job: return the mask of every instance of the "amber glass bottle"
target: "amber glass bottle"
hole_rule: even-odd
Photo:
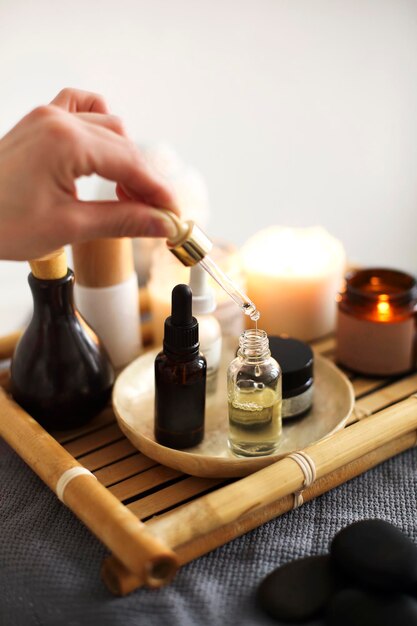
[[[104,407],[109,400],[114,379],[114,372],[108,357],[97,336],[75,309],[73,299],[74,273],[70,269],[64,277],[53,280],[38,279],[31,273],[28,280],[33,296],[34,308],[32,320],[18,343],[11,363],[11,374],[12,394],[16,401],[47,429],[64,429],[77,427],[85,423]]]
[[[157,356],[155,362],[155,436],[158,442],[166,446],[179,449],[194,446],[202,441],[204,434],[205,395],[206,389],[206,360],[199,352],[198,322],[192,315],[192,293],[189,287],[181,284],[174,288],[172,294],[172,315],[165,320],[163,349]]]

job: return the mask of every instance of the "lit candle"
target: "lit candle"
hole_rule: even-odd
[[[346,278],[345,288],[338,297],[337,360],[346,367],[363,374],[388,376],[405,372],[415,367],[415,329],[416,281],[412,276],[399,271],[375,268],[362,270],[349,274]]]
[[[334,330],[336,307],[335,298],[340,286],[345,268],[345,254],[342,244],[321,227],[303,228],[293,228],[274,226],[256,233],[245,245],[242,250],[243,262],[247,277],[247,292],[261,313],[260,325],[267,333],[276,335],[287,334],[302,340],[311,340]]]
[[[389,296],[386,294],[382,294],[378,296],[378,301],[376,306],[377,312],[377,316],[378,320],[383,321],[389,321],[392,315],[392,309],[391,305],[388,300],[389,300]]]

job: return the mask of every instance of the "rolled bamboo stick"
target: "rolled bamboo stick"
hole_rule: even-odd
[[[308,488],[303,491],[303,499],[305,503],[356,477],[388,459],[409,449],[416,445],[417,435],[415,430],[390,442],[339,468],[317,480]],[[236,536],[236,524],[230,524],[207,536],[206,541],[194,540],[176,549],[181,565],[229,541]],[[290,494],[258,510],[251,511],[245,518],[238,521],[239,534],[243,534],[264,523],[293,509],[294,503],[294,495]],[[152,530],[152,521],[148,525]]]
[[[155,520],[152,524],[152,530],[170,546],[179,546],[203,536],[229,523],[238,521],[249,512],[262,506],[266,506],[279,499],[302,489],[305,477],[299,465],[292,458],[286,457],[277,462],[232,484],[210,493],[164,517]],[[413,396],[308,447],[303,451],[314,461],[317,480],[391,441],[417,429],[417,397]]]
[[[9,391],[10,385],[10,371],[9,369],[5,369],[0,371],[0,387],[4,388],[7,391]]]
[[[203,537],[198,538],[180,546],[170,546],[175,550],[181,566],[248,532],[258,526],[291,510],[294,503],[294,497],[291,493],[266,506],[253,510],[236,522],[232,522]],[[416,445],[417,439],[417,433],[413,431],[393,440],[319,479],[310,487],[304,490],[303,494],[304,502],[309,501],[365,472],[392,457]],[[113,594],[124,596],[143,585],[142,579],[130,572],[113,554],[104,560],[102,570],[102,579]],[[147,521],[147,526],[151,528],[158,519]],[[173,513],[168,513],[163,516],[170,517]]]
[[[373,413],[382,409],[409,396],[417,391],[417,374],[413,373],[374,392],[356,401],[354,410],[351,415],[347,423],[349,424],[368,417]]]
[[[84,473],[73,477],[67,484],[61,498],[72,511],[117,557],[128,569],[137,575],[150,587],[160,587],[172,578],[178,566],[176,555],[123,505],[92,474]],[[0,434],[31,468],[55,493],[59,492],[59,483],[62,487],[62,478],[65,473],[74,468],[86,472],[84,468],[48,433],[0,388]]]
[[[5,336],[0,337],[0,360],[10,359],[13,355],[16,345],[21,336],[23,331],[19,330]]]
[[[101,577],[104,583],[110,592],[117,596],[125,596],[127,595],[136,589],[143,586],[143,579],[139,576],[136,575],[126,568],[124,564],[119,561],[113,554],[104,559],[101,570]]]

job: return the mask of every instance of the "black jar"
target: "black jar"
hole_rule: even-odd
[[[314,383],[314,358],[312,348],[307,344],[294,338],[280,337],[273,336],[269,338],[270,348],[272,355],[277,361],[281,367],[282,371],[282,419],[300,417],[308,413],[313,403]]]

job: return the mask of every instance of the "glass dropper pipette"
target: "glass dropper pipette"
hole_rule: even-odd
[[[237,286],[220,268],[209,255],[206,255],[199,263],[238,305],[243,311],[247,315],[254,321],[258,321],[260,314],[256,306],[248,297],[244,292],[240,290]]]
[[[255,322],[260,318],[260,313],[256,306],[243,291],[238,288],[234,283],[219,267],[209,255],[213,245],[211,241],[199,227],[194,222],[190,221],[183,222],[173,213],[165,210],[165,214],[170,217],[177,229],[177,235],[167,240],[168,249],[186,266],[192,266],[199,263],[225,291],[243,311],[247,315]]]

